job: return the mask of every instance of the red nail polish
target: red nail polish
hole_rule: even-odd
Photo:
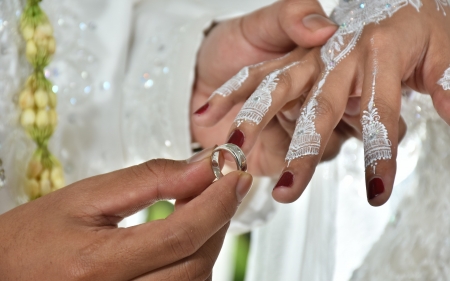
[[[385,191],[384,184],[381,178],[375,178],[371,180],[370,181],[367,187],[367,196],[368,200],[371,200],[380,195]]]
[[[206,104],[199,108],[194,114],[199,115],[203,114],[209,107],[209,103],[206,103]]]
[[[238,130],[235,130],[231,135],[228,140],[227,143],[231,143],[236,145],[242,148],[243,142],[244,144],[245,137],[242,131]]]
[[[292,173],[288,171],[284,172],[282,176],[281,176],[274,189],[281,187],[292,187],[293,183],[294,177],[293,173]]]

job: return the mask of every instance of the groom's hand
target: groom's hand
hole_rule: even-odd
[[[250,175],[242,172],[233,172],[213,183],[214,177],[210,164],[210,155],[213,150],[206,150],[189,161],[153,160],[143,164],[81,181],[29,203],[16,208],[0,216],[0,280],[135,280],[206,280],[211,274],[211,270],[218,255],[230,220],[242,199],[248,191],[252,180]],[[171,198],[178,199],[183,203],[176,205],[175,212],[166,219],[156,221],[125,229],[117,227],[117,223],[124,217],[133,213],[158,200]]]

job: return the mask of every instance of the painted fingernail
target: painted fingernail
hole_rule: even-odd
[[[284,172],[282,176],[281,176],[274,189],[281,187],[292,187],[293,183],[294,177],[293,173],[292,173],[288,171]]]
[[[231,143],[236,145],[242,148],[243,142],[244,144],[245,137],[243,132],[237,129],[231,134],[227,142],[227,143]]]
[[[248,193],[251,187],[253,179],[251,175],[243,172],[240,176],[239,180],[236,187],[236,194],[238,202],[241,202]]]
[[[195,154],[190,158],[185,161],[188,163],[188,164],[201,161],[205,159],[206,158],[210,158],[213,151],[217,146],[217,145],[211,148],[205,149]]]
[[[204,114],[202,113],[206,112],[209,107],[209,103],[207,103],[205,104],[197,110],[194,114],[199,115]]]
[[[385,191],[384,184],[381,178],[375,178],[371,180],[370,180],[368,185],[367,188],[367,196],[368,200],[371,200],[380,195]]]
[[[318,30],[324,28],[337,25],[334,22],[327,18],[321,15],[317,14],[312,14],[303,18],[303,25],[308,29],[313,32]]]

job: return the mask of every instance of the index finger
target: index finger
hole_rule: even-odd
[[[180,260],[197,252],[203,244],[228,223],[235,213],[243,197],[248,191],[251,185],[252,179],[251,175],[243,172],[233,172],[215,182],[199,196],[195,198],[166,219],[126,229],[120,229],[114,239],[118,246],[113,249],[106,249],[105,257],[114,257],[120,261],[114,269],[118,275],[127,280]],[[127,258],[122,257],[120,253],[127,253]]]

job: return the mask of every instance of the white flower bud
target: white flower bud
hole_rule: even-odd
[[[34,27],[30,25],[27,25],[23,27],[21,31],[23,36],[26,41],[30,40],[34,37],[34,33],[35,31]]]
[[[46,170],[43,170],[40,176],[40,180],[42,181],[43,180],[49,180],[50,178],[50,171],[48,169],[44,169]]]
[[[53,185],[54,189],[59,189],[63,187],[64,187],[65,184],[63,171],[61,167],[57,166],[56,166],[52,168],[51,175],[50,174],[51,181]]]
[[[38,39],[34,40],[36,45],[38,49],[38,50],[42,50],[47,51],[48,43],[48,39],[46,38],[42,38],[44,39]]]
[[[52,37],[48,39],[47,48],[47,53],[51,55],[53,55],[55,53],[56,49],[56,42],[54,38],[55,37]]]
[[[57,124],[58,120],[58,117],[56,111],[53,109],[52,109],[48,111],[49,118],[49,122],[52,127],[55,128]]]
[[[53,36],[53,29],[51,25],[47,22],[46,23],[40,24],[36,27],[36,32],[34,32],[39,34],[37,35],[41,38],[49,37]]]
[[[43,109],[39,109],[36,116],[36,124],[38,128],[43,128],[47,126],[48,126],[49,122],[49,117],[47,111]]]
[[[52,181],[53,187],[53,191],[63,188],[65,186],[65,182],[64,178],[59,178]]]
[[[43,169],[43,168],[40,157],[33,157],[28,166],[27,173],[27,177],[30,179],[37,178],[41,173]]]
[[[42,195],[46,195],[50,193],[52,191],[51,184],[50,180],[46,179],[41,179],[40,184],[40,188]]]
[[[35,179],[30,179],[32,180],[27,180],[26,185],[27,192],[29,197],[32,199],[36,198],[39,194],[40,187],[38,181]]]
[[[28,108],[23,111],[21,115],[21,119],[20,121],[22,126],[24,127],[33,126],[36,120],[36,117],[35,113],[32,109]]]
[[[22,91],[19,97],[19,105],[21,109],[33,108],[34,106],[34,98],[31,89],[27,88],[26,89]]]
[[[28,40],[26,46],[26,55],[29,60],[34,60],[37,53],[37,48],[36,43],[32,40]]]
[[[57,95],[52,91],[51,90],[48,94],[49,98],[49,103],[50,107],[55,108],[57,104]]]
[[[40,89],[35,92],[34,97],[35,102],[38,108],[44,108],[48,105],[49,101],[49,98],[47,92],[41,89]]]

